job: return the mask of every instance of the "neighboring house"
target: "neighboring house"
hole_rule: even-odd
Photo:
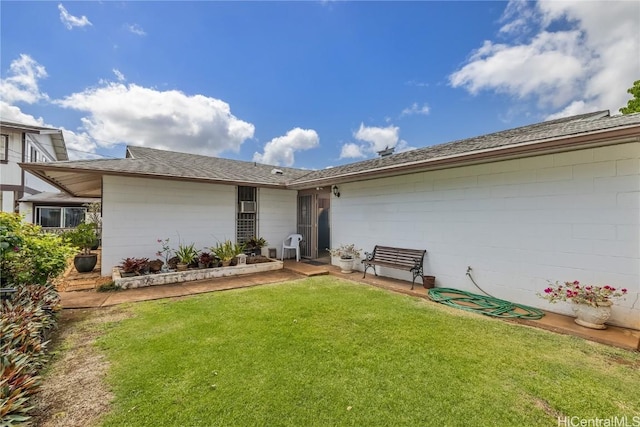
[[[84,220],[86,209],[84,205],[93,201],[99,201],[99,198],[79,199],[59,192],[58,188],[35,176],[19,166],[20,163],[68,161],[68,155],[62,131],[58,129],[23,124],[2,120],[0,124],[0,207],[3,212],[17,212],[24,216],[26,221],[35,223],[46,228],[55,229],[73,228]]]
[[[611,322],[640,330],[640,114],[612,117],[605,111],[546,122],[317,171],[309,171],[133,147],[128,148],[127,159],[31,164],[22,166],[70,194],[85,197],[103,197],[103,275],[109,275],[112,267],[128,256],[153,257],[158,248],[157,239],[169,237],[174,245],[195,242],[200,249],[227,238],[241,242],[249,228],[277,249],[287,234],[297,231],[305,236],[302,256],[315,258],[327,247],[349,242],[370,251],[377,244],[428,250],[424,270],[437,277],[437,285],[479,292],[466,274],[469,266],[478,285],[496,297],[569,314],[569,305],[550,305],[536,295],[547,286],[547,280],[607,284],[628,289],[627,299],[615,305]],[[406,271],[378,269],[382,275],[410,280]]]

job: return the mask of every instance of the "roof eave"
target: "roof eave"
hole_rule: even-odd
[[[44,180],[58,188],[76,197],[96,197],[94,196],[89,196],[85,193],[79,192],[73,189],[73,187],[57,181],[53,173],[69,173],[91,175],[98,177],[107,176],[132,177],[136,178],[159,179],[178,181],[198,182],[227,185],[250,186],[257,186],[262,188],[287,189],[287,183],[271,183],[251,181],[229,180],[194,177],[185,177],[166,175],[143,173],[132,173],[116,171],[110,171],[73,167],[47,165],[46,163],[19,163],[20,167]]]
[[[472,152],[434,158],[379,168],[343,174],[324,178],[293,181],[288,188],[299,190],[317,186],[337,184],[412,173],[419,171],[433,170],[506,160],[516,158],[570,151],[578,149],[640,141],[639,126],[634,125],[623,128],[619,128],[566,137],[561,137],[482,150]]]

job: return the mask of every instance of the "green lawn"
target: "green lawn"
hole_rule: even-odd
[[[108,380],[116,396],[112,410],[103,421],[105,426],[344,426],[437,426],[478,425],[558,426],[557,416],[576,416],[584,419],[640,416],[640,355],[613,348],[444,307],[427,301],[327,276],[285,283],[209,294],[172,301],[167,300],[130,305],[133,317],[108,327],[99,343],[112,364]]]

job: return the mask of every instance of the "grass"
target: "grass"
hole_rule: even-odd
[[[103,420],[105,426],[213,426],[440,425],[519,425],[523,426],[558,425],[557,416],[595,418],[640,416],[640,355],[436,305],[426,301],[326,276],[267,286],[209,294],[173,301],[166,300],[132,305],[135,316],[110,326],[98,344],[107,353],[112,365],[108,379],[116,396],[111,412]]]

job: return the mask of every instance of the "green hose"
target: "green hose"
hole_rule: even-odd
[[[450,288],[433,288],[428,290],[428,295],[431,300],[453,307],[473,312],[478,312],[490,316],[504,318],[518,318],[534,320],[541,319],[544,315],[543,311],[535,308],[518,304],[492,297],[475,294],[468,292]]]

